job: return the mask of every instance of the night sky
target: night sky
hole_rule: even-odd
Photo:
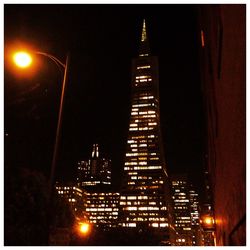
[[[48,175],[51,163],[61,88],[62,75],[55,64],[47,58],[39,56],[39,69],[32,75],[14,73],[8,62],[8,51],[17,45],[23,44],[36,50],[50,53],[65,62],[67,52],[70,52],[69,77],[67,85],[58,165],[56,171],[57,179],[72,181],[76,171],[77,161],[90,158],[93,143],[99,143],[100,155],[112,159],[112,175],[114,186],[119,187],[122,174],[126,145],[129,117],[131,73],[131,60],[138,55],[138,51],[143,18],[146,19],[147,30],[152,54],[158,56],[159,60],[161,123],[168,173],[188,173],[199,191],[202,183],[201,175],[203,164],[203,134],[204,128],[202,102],[198,65],[198,51],[200,44],[194,5],[128,5],[97,5],[76,4],[46,5],[24,5],[4,4],[5,77],[4,115],[5,137],[5,165],[37,169]]]

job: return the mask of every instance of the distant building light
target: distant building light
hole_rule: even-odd
[[[205,43],[204,34],[203,30],[201,30],[201,43],[202,47],[205,47]]]

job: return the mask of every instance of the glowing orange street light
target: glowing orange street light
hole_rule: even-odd
[[[204,219],[204,223],[208,225],[212,225],[213,224],[213,220],[212,217],[207,217]]]
[[[84,237],[90,234],[91,228],[91,224],[87,222],[78,222],[77,229],[77,233],[78,231],[79,236],[84,236]]]
[[[204,230],[212,230],[215,226],[215,222],[213,216],[209,215],[206,215],[202,217],[200,223],[201,221],[202,226]]]
[[[24,51],[22,51],[14,53],[13,58],[14,61],[17,66],[21,68],[26,68],[30,66],[32,62],[32,58],[29,53],[28,53]]]
[[[88,223],[84,223],[80,224],[80,232],[84,234],[87,234],[89,232],[90,226]]]

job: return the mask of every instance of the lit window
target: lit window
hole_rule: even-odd
[[[130,200],[136,200],[136,196],[128,196],[127,199]]]
[[[137,162],[136,161],[133,161],[129,162],[125,162],[125,165],[137,165]]]
[[[137,66],[137,69],[142,69],[151,68],[151,66],[149,65],[145,65],[147,66]]]
[[[159,227],[159,224],[157,223],[152,223],[152,227]]]
[[[136,223],[128,223],[128,227],[136,227]]]
[[[148,114],[155,114],[155,111],[151,110],[150,111],[149,109]]]
[[[125,210],[132,211],[136,211],[137,209],[137,207],[127,207],[123,209]]]
[[[131,123],[130,126],[131,127],[137,127],[139,125],[135,123]]]
[[[139,129],[137,128],[129,128],[129,131],[137,131]]]
[[[144,79],[149,78],[151,77],[147,75],[145,76],[136,76],[136,79]]]
[[[149,126],[157,125],[157,123],[155,122],[151,123],[148,123]]]
[[[168,227],[168,223],[160,223],[160,227]]]

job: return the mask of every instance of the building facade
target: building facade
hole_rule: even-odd
[[[120,202],[121,216],[121,224],[123,227],[142,228],[152,227],[161,229],[163,231],[170,227],[169,217],[170,209],[168,187],[168,177],[163,150],[163,146],[161,141],[159,95],[158,62],[156,57],[150,55],[149,43],[146,31],[145,19],[143,23],[142,33],[138,57],[133,59],[132,64],[131,103],[131,107],[127,145],[125,160],[123,184],[121,192]]]
[[[117,227],[118,225],[118,213],[119,207],[120,193],[107,191],[108,192],[96,192],[92,191],[94,192],[88,192],[87,195],[87,201],[86,212],[90,223],[94,224],[98,227],[106,227],[104,228],[111,227]]]
[[[221,4],[219,5],[201,5],[197,7],[200,48],[200,56],[201,78],[207,125],[206,155],[205,156],[207,170],[211,179],[211,187],[213,195],[213,204],[215,217],[216,235],[216,245],[224,246],[231,245],[246,245],[246,4]]]

